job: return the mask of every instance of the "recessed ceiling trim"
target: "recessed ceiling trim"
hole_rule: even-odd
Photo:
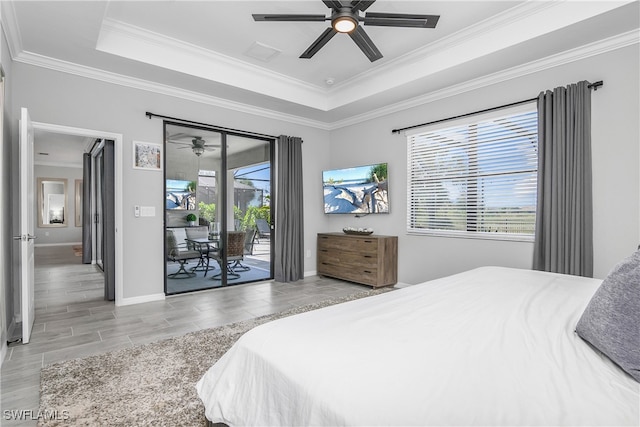
[[[353,85],[358,80],[365,79],[369,79],[374,76],[384,74],[399,66],[410,67],[423,59],[432,55],[440,51],[445,51],[463,44],[474,38],[479,37],[492,31],[497,27],[513,20],[519,20],[539,12],[543,8],[551,7],[552,2],[527,2],[520,5],[515,6],[491,17],[450,35],[439,39],[420,48],[407,53],[397,58],[392,62],[384,63],[358,75],[342,81],[334,86],[331,91],[340,91],[344,87]]]
[[[244,89],[257,93],[282,99],[321,110],[327,111],[326,90],[319,86],[310,84],[222,54],[150,31],[111,19],[104,19],[96,46],[97,50],[130,59]]]
[[[356,124],[406,110],[415,107],[462,94],[468,92],[563,65],[640,43],[640,29],[631,31],[537,60],[451,86],[377,109],[342,120],[333,122],[330,129],[332,130]]]
[[[613,1],[609,2],[585,2],[577,9],[569,2],[528,2],[521,6],[512,8],[492,18],[408,54],[389,65],[379,67],[358,75],[356,80],[350,79],[331,88],[331,95],[329,99],[329,110],[349,104],[379,93],[437,73],[513,46],[620,7],[630,1]]]
[[[22,52],[12,59],[17,62],[127,87],[161,94],[239,112],[325,130],[332,130],[355,124],[424,104],[453,96],[476,89],[529,74],[635,44],[640,43],[640,29],[631,31],[526,64],[426,94],[362,114],[329,123],[275,111],[161,84],[80,65],[28,52]]]

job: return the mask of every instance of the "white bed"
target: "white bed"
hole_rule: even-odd
[[[575,325],[601,281],[557,274],[495,267],[483,267],[472,271],[278,320],[258,327],[245,334],[198,382],[197,390],[205,406],[205,414],[210,421],[226,423],[230,426],[385,425],[640,425],[640,384],[575,334]]]

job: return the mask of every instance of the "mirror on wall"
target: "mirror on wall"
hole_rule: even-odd
[[[38,178],[38,227],[67,227],[67,180],[59,178]]]
[[[75,227],[82,227],[83,216],[82,194],[83,196],[83,181],[80,179],[76,179],[75,182]]]

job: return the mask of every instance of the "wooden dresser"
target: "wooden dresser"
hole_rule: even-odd
[[[349,235],[342,233],[319,233],[317,241],[317,275],[323,275],[372,286],[379,287],[394,285],[397,281],[397,236],[371,235],[367,236],[357,235]]]

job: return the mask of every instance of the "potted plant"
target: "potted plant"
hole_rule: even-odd
[[[189,226],[196,226],[197,217],[195,214],[191,213],[190,213],[185,217],[189,224]]]

